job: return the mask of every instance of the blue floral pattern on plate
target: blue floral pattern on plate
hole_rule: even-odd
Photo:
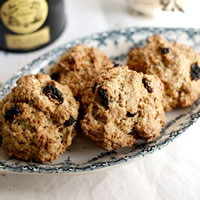
[[[184,109],[178,109],[167,114],[167,126],[162,131],[160,136],[152,142],[146,143],[140,141],[131,147],[123,148],[113,151],[105,151],[96,146],[92,141],[85,137],[80,132],[74,141],[71,147],[53,163],[39,163],[18,161],[8,157],[4,151],[0,147],[0,172],[15,173],[53,173],[78,174],[95,171],[127,163],[150,154],[164,147],[180,135],[200,117],[200,98],[192,107]],[[135,46],[144,46],[146,38],[154,34],[158,34],[171,41],[175,40],[182,43],[193,47],[197,51],[199,51],[200,45],[200,30],[191,29],[171,28],[159,28],[135,27],[94,34],[90,36],[69,42],[41,56],[33,61],[22,69],[6,83],[2,87],[0,90],[0,99],[7,95],[14,86],[18,78],[24,75],[32,73],[48,73],[49,66],[53,64],[61,55],[71,47],[78,44],[83,43],[93,47],[99,48],[109,56],[114,61],[122,64],[126,63],[128,51]]]

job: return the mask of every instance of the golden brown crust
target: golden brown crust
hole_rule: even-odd
[[[129,146],[135,143],[138,136],[148,141],[150,141],[159,135],[161,128],[165,126],[165,116],[162,104],[162,98],[163,86],[157,76],[146,75],[129,70],[127,66],[123,66],[110,69],[104,71],[96,78],[96,82],[92,82],[89,84],[85,94],[82,99],[82,105],[85,112],[84,118],[81,122],[81,126],[85,135],[88,136],[100,146],[107,150],[118,149],[116,148]]]
[[[84,92],[87,82],[91,80],[103,69],[109,68],[113,66],[113,64],[109,58],[96,48],[91,48],[85,45],[78,45],[74,47],[73,47],[66,52],[61,58],[59,62],[51,69],[51,75],[55,72],[59,72],[59,77],[58,82],[62,83],[60,84],[68,85],[69,87],[72,91],[74,95],[80,99],[81,99],[82,96]]]
[[[184,45],[178,44],[177,42],[171,43],[157,35],[148,38],[146,46],[143,48],[133,48],[129,53],[128,65],[130,69],[131,69],[148,74],[156,75],[160,78],[164,85],[164,110],[169,111],[176,107],[186,107],[192,105],[196,101],[200,94],[200,80],[193,80],[191,76],[191,68],[193,64],[200,65],[200,55],[196,54],[193,49]],[[164,53],[164,49],[169,48]]]
[[[76,120],[78,116],[79,103],[76,102],[70,90],[67,86],[63,86],[50,79],[51,78],[47,75],[36,74],[38,75],[29,75],[21,77],[17,82],[17,86],[13,88],[10,94],[1,101],[0,108],[1,133],[3,138],[2,147],[8,152],[9,156],[13,156],[18,159],[27,160],[33,160],[41,162],[52,161],[56,159],[58,155],[62,154],[71,143],[76,133],[74,129],[75,122],[69,127],[63,124],[72,117]],[[55,91],[56,97],[48,96],[52,92],[44,94],[44,88],[48,85],[58,89],[61,93],[61,100]],[[13,110],[8,116],[8,110],[17,106],[19,111],[12,115]]]

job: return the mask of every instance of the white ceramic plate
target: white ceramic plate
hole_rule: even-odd
[[[0,147],[0,172],[11,173],[52,173],[75,174],[83,174],[89,172],[96,172],[96,171],[131,162],[146,155],[150,154],[164,147],[180,135],[200,117],[200,99],[191,108],[183,109],[179,109],[167,114],[167,126],[162,131],[160,136],[150,143],[145,143],[141,141],[131,147],[121,149],[114,151],[105,151],[96,146],[93,142],[79,133],[72,145],[64,154],[59,156],[57,160],[52,163],[47,163],[43,164],[31,162],[24,162],[9,158],[5,152]],[[0,90],[0,99],[7,95],[11,89],[15,86],[16,81],[20,76],[32,73],[39,73],[37,72],[47,73],[50,65],[53,64],[58,57],[71,47],[80,43],[84,43],[90,46],[100,48],[105,53],[114,61],[122,64],[126,63],[128,51],[135,46],[143,46],[147,37],[154,34],[159,34],[171,41],[175,40],[184,44],[194,47],[198,52],[200,47],[200,30],[188,29],[156,28],[144,28],[130,28],[117,30],[95,34],[90,36],[67,43],[41,56],[27,65],[22,69],[3,86]]]

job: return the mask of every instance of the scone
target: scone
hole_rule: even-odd
[[[95,79],[97,80],[89,85],[82,99],[82,105],[85,112],[84,118],[81,122],[81,126],[84,134],[92,139],[99,146],[107,150],[111,150],[132,145],[136,142],[137,138],[141,138],[147,141],[151,141],[160,134],[161,129],[165,126],[165,116],[162,104],[163,86],[158,77],[150,75],[146,75],[129,70],[127,66],[120,66],[122,67],[112,68],[104,71]]]
[[[99,74],[99,72],[103,69],[109,68],[113,66],[113,64],[109,58],[96,48],[91,48],[85,45],[77,45],[68,50],[61,58],[59,62],[51,69],[51,75],[52,79],[57,81],[62,84],[66,85],[70,86],[69,87],[72,91],[74,95],[75,96],[80,100],[84,92],[87,82],[91,80]]]
[[[0,106],[1,135],[3,139],[2,144],[3,149],[11,156],[23,160],[32,160],[42,162],[50,161],[51,162],[56,159],[58,155],[62,154],[71,143],[76,133],[74,128],[76,120],[78,116],[79,103],[74,98],[71,91],[67,86],[63,86],[53,80],[47,75],[38,74],[36,75],[29,75],[21,77],[17,82],[17,86],[13,88],[11,92],[1,101]]]
[[[155,35],[147,39],[147,45],[143,48],[133,48],[129,53],[128,65],[130,69],[149,74],[153,75],[157,75],[164,84],[164,108],[166,111],[170,111],[174,108],[179,107],[186,107],[192,105],[197,99],[200,95],[200,55],[196,53],[192,48],[179,44],[176,42],[171,43],[157,35]]]

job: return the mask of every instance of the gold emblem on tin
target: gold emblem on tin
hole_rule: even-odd
[[[16,33],[23,34],[31,33],[39,29],[44,23],[48,15],[48,5],[46,1],[47,0],[9,0],[2,6],[1,11],[1,17],[3,22],[8,29]]]

